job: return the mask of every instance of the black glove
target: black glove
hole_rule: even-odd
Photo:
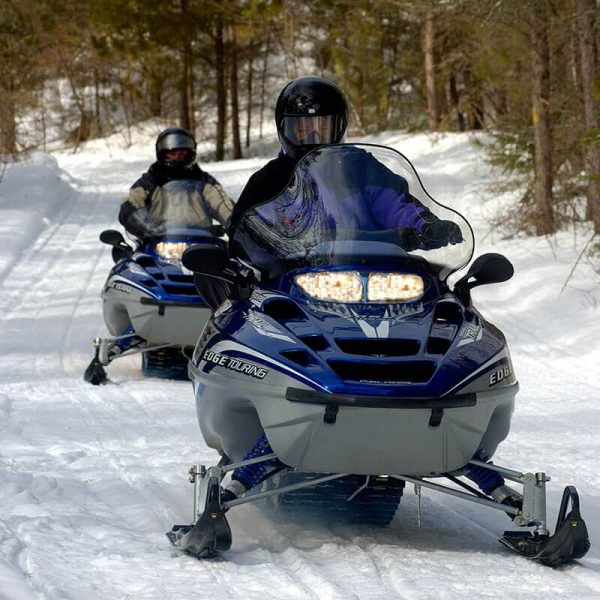
[[[150,216],[146,208],[141,208],[132,213],[129,218],[127,225],[129,230],[138,237],[143,238],[150,238],[161,237],[165,235],[166,229],[164,225],[156,222]]]
[[[368,241],[373,241],[394,244],[406,252],[413,251],[419,247],[419,235],[414,228],[390,228],[390,229],[370,231],[361,231],[353,232],[357,240]]]
[[[464,242],[460,228],[455,222],[447,220],[436,220],[425,227],[422,240],[423,245],[427,248],[437,248],[442,247],[448,244],[456,244]]]

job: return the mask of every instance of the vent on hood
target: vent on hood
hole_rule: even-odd
[[[363,381],[377,383],[389,382],[398,383],[424,383],[430,380],[436,369],[436,363],[428,361],[389,362],[383,363],[346,361],[340,360],[331,360],[327,363],[342,380],[357,382]]]
[[[443,355],[448,351],[453,341],[446,339],[442,338],[430,337],[427,342],[426,351],[428,354]]]
[[[381,356],[385,357],[406,356],[410,356],[418,354],[420,347],[420,343],[418,340],[406,339],[376,339],[354,338],[336,338],[335,342],[342,352],[349,354],[368,356]]]
[[[140,266],[145,267],[151,267],[155,265],[155,263],[154,259],[148,256],[141,256],[136,259],[136,261]]]
[[[313,366],[317,364],[309,352],[300,349],[298,350],[291,350],[281,351],[280,354],[289,360],[295,363],[300,366],[304,367]]]
[[[322,351],[327,349],[330,347],[326,339],[323,335],[317,334],[312,334],[308,335],[297,336],[303,343],[311,349],[315,351]]]
[[[454,302],[445,301],[441,301],[436,304],[434,315],[434,322],[442,324],[447,324],[460,325],[463,320],[462,310],[458,304]]]
[[[263,305],[262,309],[264,313],[281,323],[284,323],[288,321],[306,321],[307,319],[306,315],[298,306],[295,302],[282,298],[276,298],[272,299],[267,299]]]
[[[171,281],[179,283],[183,283],[191,285],[193,285],[193,275],[177,274],[167,274],[168,279]]]
[[[175,295],[196,296],[199,294],[194,286],[176,285],[163,284],[162,286],[165,291],[169,294]]]

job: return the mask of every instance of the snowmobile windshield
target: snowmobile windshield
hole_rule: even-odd
[[[474,244],[472,229],[466,220],[457,212],[436,202],[425,190],[412,164],[400,153],[390,148],[365,144],[339,144],[319,148],[306,155],[298,164],[286,188],[275,197],[246,211],[242,216],[233,236],[232,245],[235,253],[273,275],[295,268],[347,264],[366,264],[412,257],[427,261],[443,279],[468,263],[473,254]]]
[[[175,180],[165,184],[158,190],[158,194],[153,203],[149,216],[153,229],[150,252],[155,254],[164,260],[180,266],[180,260],[183,253],[190,244],[213,240],[215,236],[222,235],[218,226],[212,226],[212,219],[206,211],[203,193],[203,183],[195,180]]]
[[[165,238],[179,235],[185,230],[211,230],[212,219],[208,214],[204,197],[204,183],[200,181],[183,179],[170,181],[159,188],[151,210],[153,219],[161,224]]]

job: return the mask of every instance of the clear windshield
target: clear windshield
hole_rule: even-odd
[[[157,191],[157,196],[153,202],[152,217],[163,225],[166,238],[184,230],[197,229],[210,229],[212,220],[207,213],[203,196],[203,182],[183,179],[171,181],[161,186]]]
[[[442,278],[467,264],[473,254],[474,242],[471,227],[459,213],[438,203],[427,194],[412,164],[402,155],[393,149],[367,144],[340,144],[320,148],[307,155],[299,162],[287,187],[276,197],[250,209],[243,215],[234,233],[233,244],[236,251],[254,264],[272,273],[280,272],[286,268],[361,263],[409,256],[420,257],[436,268]]]

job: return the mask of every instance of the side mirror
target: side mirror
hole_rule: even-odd
[[[100,241],[106,244],[114,246],[127,245],[122,235],[119,231],[109,229],[101,232],[99,237]]]
[[[183,252],[182,259],[182,265],[194,273],[212,276],[218,276],[222,274],[229,261],[229,258],[226,249],[216,244],[208,243],[198,243],[189,247]]]
[[[125,241],[121,233],[116,230],[105,230],[101,232],[99,237],[100,241],[109,245],[113,246],[112,257],[115,263],[125,258],[129,258],[133,254],[133,250]]]
[[[479,257],[473,262],[466,275],[457,281],[454,287],[454,291],[464,304],[470,304],[470,290],[480,285],[484,285],[494,283],[500,283],[508,280],[514,275],[514,268],[510,261],[503,255],[496,253],[487,253]]]

